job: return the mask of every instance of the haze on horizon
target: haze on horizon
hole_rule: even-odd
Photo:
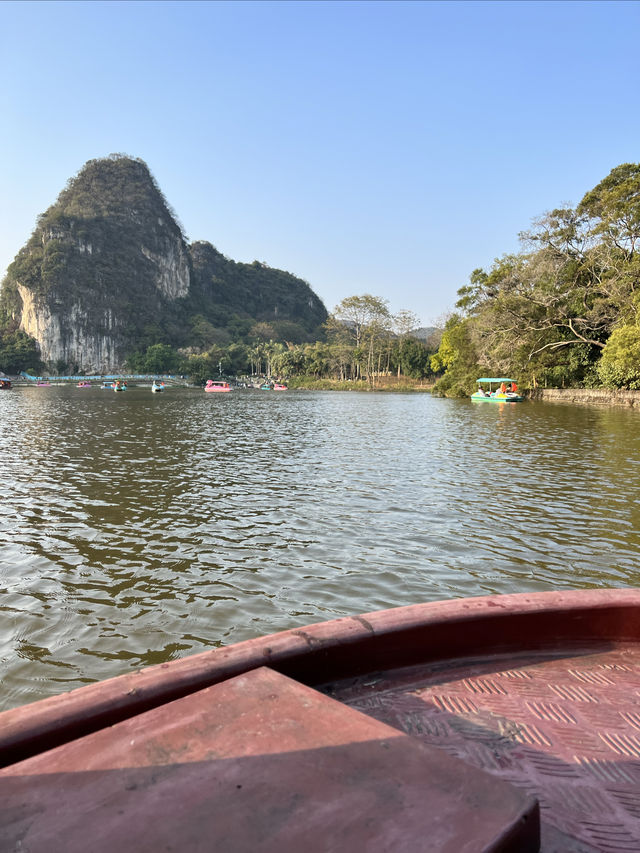
[[[0,4],[1,137],[0,276],[27,240],[38,219],[87,160],[120,151],[145,160],[191,240],[208,240],[234,261],[260,260],[306,279],[330,311],[344,297],[367,292],[388,299],[392,311],[410,309],[428,326],[453,309],[457,289],[466,283],[472,270],[518,248],[518,234],[547,209],[577,202],[619,163],[639,161],[640,122],[632,93],[639,69],[640,2],[632,2],[86,2],[10,2]]]

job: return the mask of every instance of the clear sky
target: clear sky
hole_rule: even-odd
[[[260,260],[306,279],[330,310],[345,296],[368,293],[388,299],[392,310],[410,309],[428,326],[451,310],[471,271],[519,248],[518,235],[537,216],[564,203],[575,204],[617,164],[640,161],[640,4],[636,2],[321,2],[31,2],[0,2],[0,276],[32,232],[37,219],[87,160],[119,151],[145,160],[191,240],[207,239],[234,261]]]

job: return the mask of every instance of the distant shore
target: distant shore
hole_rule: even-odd
[[[364,380],[349,380],[319,379],[305,376],[303,377],[292,377],[285,381],[290,389],[311,390],[354,391],[368,392],[372,391],[397,392],[431,392],[434,383],[423,380],[416,380],[406,377],[384,376],[376,377],[373,385]]]
[[[285,380],[288,387],[292,390],[303,390],[376,392],[429,393],[434,389],[434,383],[426,380],[415,380],[408,377],[384,376],[376,377],[373,385],[364,380],[351,380],[317,379],[306,375]],[[535,401],[631,408],[640,409],[640,390],[625,390],[598,388],[536,388],[523,392],[528,399]],[[169,379],[174,385],[189,387],[190,383],[184,377],[155,377],[151,375],[129,375],[125,376],[116,377],[148,382],[155,378]],[[63,377],[47,377],[52,384],[74,384],[78,379],[89,378],[95,381],[113,378],[104,376],[98,377],[67,376]],[[28,381],[22,376],[7,376],[15,387],[32,387],[36,385],[35,377]]]

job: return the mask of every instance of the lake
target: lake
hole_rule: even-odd
[[[440,399],[424,394],[235,391],[229,394],[206,394],[200,389],[173,388],[156,395],[147,387],[130,387],[125,393],[53,385],[0,391],[0,435],[3,462],[0,477],[0,653],[2,710],[141,667],[272,632],[350,614],[451,597],[565,588],[636,586],[640,581],[640,413],[628,410],[526,402],[514,405]]]

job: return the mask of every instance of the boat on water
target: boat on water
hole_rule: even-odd
[[[113,383],[113,390],[117,392],[127,390],[127,385],[126,381],[125,381],[118,380]]]
[[[288,386],[284,383],[274,382],[273,385],[273,390],[278,391],[284,391],[288,390]]]
[[[510,402],[508,403],[522,402],[525,398],[516,391],[518,387],[515,380],[508,378],[490,378],[484,377],[476,380],[478,384],[478,390],[471,395],[471,400],[475,401],[492,402]]]
[[[112,381],[103,381],[101,388],[103,390],[113,390],[114,386],[114,382]]]
[[[6,378],[0,378],[0,390],[9,390],[12,388],[12,384],[10,380]]]
[[[204,390],[207,392],[230,392],[232,389],[229,383],[225,381],[207,380]]]
[[[154,380],[151,387],[152,392],[156,392],[156,393],[165,391],[165,386],[164,382]]]
[[[39,380],[35,382],[36,387],[50,387],[51,383],[48,381],[41,381]]]
[[[76,387],[81,388],[93,387],[91,381],[86,380],[83,380],[78,382]]]
[[[498,851],[574,853],[640,850],[640,589],[605,589],[499,595],[412,605],[296,628],[124,674],[0,714],[0,785],[5,849],[85,851],[87,826],[91,826],[91,851],[224,850],[402,851]]]

